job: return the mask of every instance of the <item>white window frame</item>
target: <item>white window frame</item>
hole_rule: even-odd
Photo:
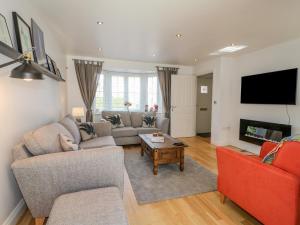
[[[96,108],[96,96],[93,106],[93,108],[97,115],[97,113],[99,113],[104,110],[113,110],[112,107],[112,76],[123,76],[124,78],[124,101],[128,101],[128,78],[131,77],[140,77],[140,108],[138,109],[132,109],[129,111],[142,111],[146,110],[144,108],[147,103],[148,99],[148,77],[157,77],[157,103],[159,107],[159,111],[157,112],[161,113],[164,111],[163,109],[161,93],[158,79],[157,75],[158,74],[154,72],[150,73],[141,73],[123,72],[119,72],[103,70],[102,73],[104,77],[103,94],[104,92],[104,107],[102,108]],[[125,107],[124,108],[116,109],[115,110],[119,111],[123,111],[127,110]],[[149,105],[149,111],[150,109],[151,105],[150,107]]]

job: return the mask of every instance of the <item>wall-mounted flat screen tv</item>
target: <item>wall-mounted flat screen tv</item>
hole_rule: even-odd
[[[271,104],[292,105],[296,105],[297,87],[297,80],[298,68],[286,70],[267,73],[242,77],[241,88],[241,103],[250,104]]]

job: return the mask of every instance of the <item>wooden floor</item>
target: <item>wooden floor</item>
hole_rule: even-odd
[[[221,225],[239,224],[248,225],[261,224],[235,204],[228,199],[224,205],[222,205],[219,200],[219,196],[218,192],[213,192],[186,197],[178,199],[168,200],[150,204],[142,205],[138,205],[135,198],[129,179],[127,173],[125,176],[125,186],[124,203],[127,213],[130,225],[206,225],[204,224]],[[190,138],[183,138],[181,139],[191,147],[186,148],[186,154],[190,156],[195,160],[212,172],[217,173],[217,167],[215,147],[209,143],[209,138],[194,137]],[[27,211],[17,225],[34,225],[33,220],[29,212]],[[138,151],[140,147],[134,146],[130,147],[126,147],[124,151]]]

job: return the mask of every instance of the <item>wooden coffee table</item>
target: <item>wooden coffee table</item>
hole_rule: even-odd
[[[152,159],[153,163],[153,171],[154,175],[157,175],[158,171],[158,167],[160,164],[179,163],[180,172],[184,170],[184,147],[188,147],[186,145],[178,146],[174,145],[174,143],[176,143],[181,142],[176,139],[166,134],[164,134],[165,142],[163,143],[155,143],[151,141],[152,134],[140,134],[139,136],[141,139],[141,155],[144,156],[144,152]]]

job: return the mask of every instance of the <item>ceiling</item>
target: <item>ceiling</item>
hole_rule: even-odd
[[[103,57],[117,59],[189,65],[195,64],[195,58],[201,61],[213,58],[208,54],[233,43],[248,45],[247,49],[241,51],[241,53],[252,51],[292,39],[300,37],[300,0],[294,0],[87,0],[83,1],[75,0],[30,0],[30,3],[39,8],[42,12],[57,28],[65,37],[64,45],[68,54],[96,57]],[[104,21],[103,25],[97,25],[96,21]],[[175,37],[178,33],[183,34],[182,38]],[[100,46],[102,51],[97,51]]]

